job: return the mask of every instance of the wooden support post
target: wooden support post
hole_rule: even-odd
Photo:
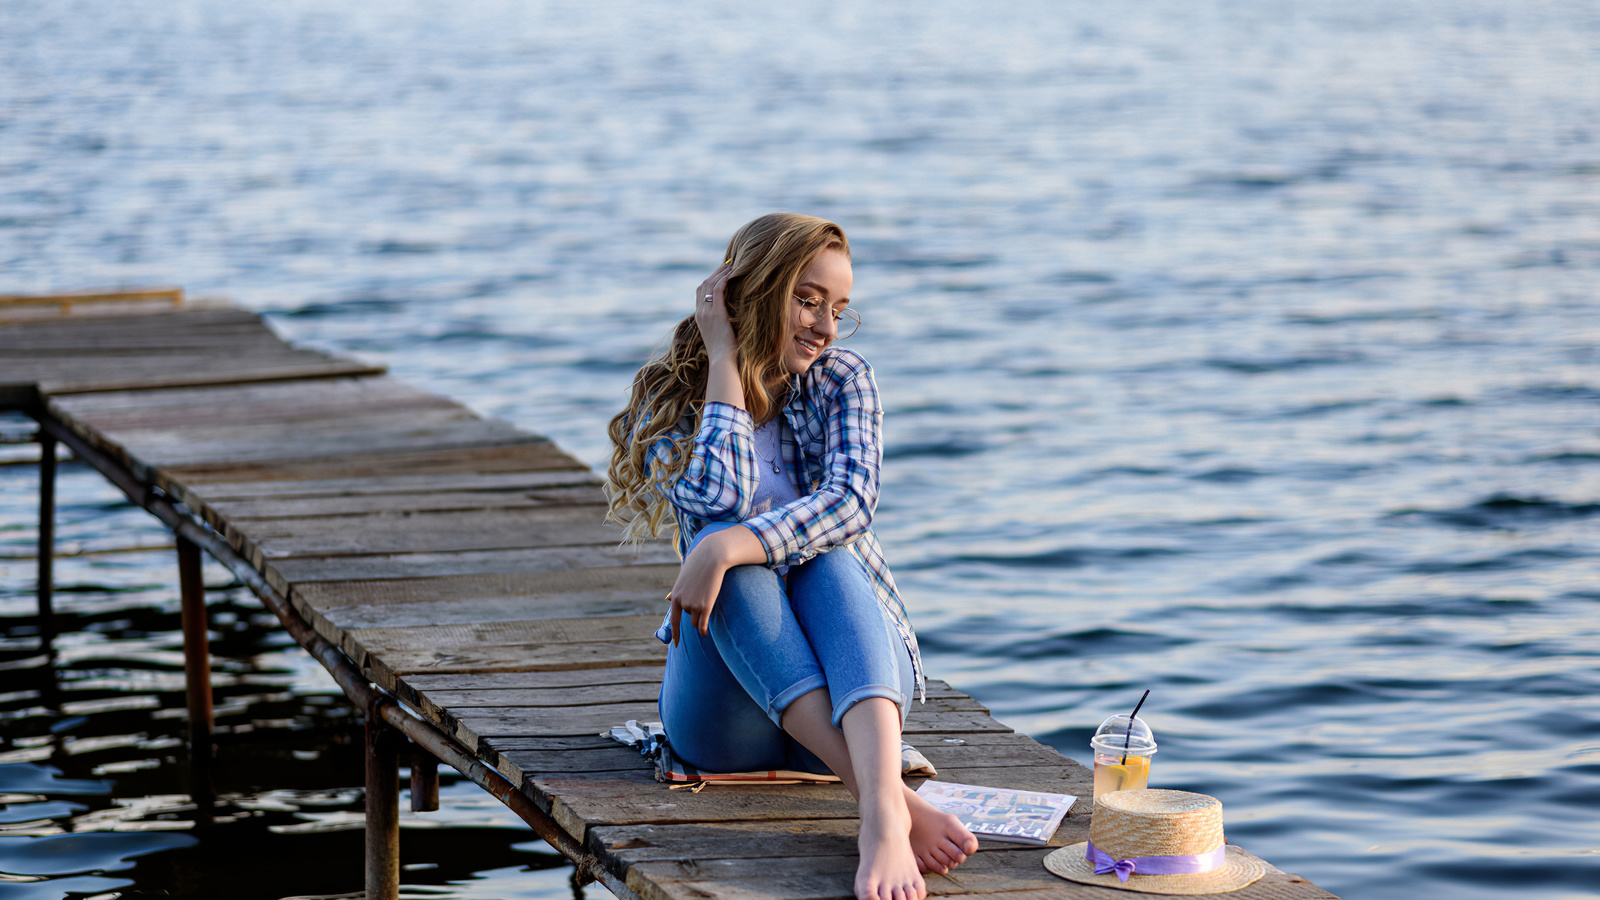
[[[410,795],[410,807],[412,812],[430,812],[438,810],[440,801],[439,762],[431,753],[420,747],[414,747],[415,754],[411,762]]]
[[[179,574],[189,728],[191,795],[199,808],[201,822],[210,822],[215,792],[212,773],[214,723],[208,640],[208,621],[203,585],[200,547],[178,534],[176,541]]]
[[[41,452],[37,567],[38,565],[37,603],[41,634],[46,636],[52,631],[51,622],[53,611],[53,570],[55,507],[56,453],[57,442],[54,437],[41,431],[38,437]]]
[[[382,705],[393,702],[383,695],[376,693],[366,712],[365,741],[366,824],[365,829],[365,900],[399,900],[399,788],[398,765],[399,736],[383,720]]]

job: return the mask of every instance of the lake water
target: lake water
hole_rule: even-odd
[[[1600,298],[1600,8],[1585,2],[1258,2],[747,4],[222,1],[0,3],[0,293],[170,282],[262,310],[287,338],[388,364],[397,376],[543,434],[596,466],[632,372],[680,316],[738,224],[779,207],[836,218],[852,237],[862,332],[850,343],[874,362],[888,409],[879,532],[918,624],[930,669],[989,704],[999,718],[1083,761],[1095,725],[1152,689],[1145,713],[1161,742],[1152,781],[1221,797],[1231,839],[1347,898],[1574,898],[1600,886]],[[326,676],[220,568],[211,568],[224,820],[200,834],[183,797],[181,644],[171,538],[89,470],[65,465],[59,493],[58,607],[66,623],[52,667],[33,630],[34,467],[0,465],[0,898],[216,896],[263,899],[360,889],[360,768],[353,714]],[[456,782],[440,813],[406,817],[407,897],[567,898],[569,868],[483,792]]]

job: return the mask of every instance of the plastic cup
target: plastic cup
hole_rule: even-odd
[[[1115,715],[1104,721],[1090,741],[1094,754],[1094,799],[1109,791],[1144,789],[1148,787],[1151,758],[1157,749],[1151,730],[1143,719],[1132,719],[1126,715]]]

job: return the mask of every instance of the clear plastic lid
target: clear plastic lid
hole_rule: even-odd
[[[1127,715],[1115,715],[1102,722],[1091,740],[1091,747],[1098,751],[1121,754],[1125,753],[1148,757],[1156,752],[1157,746],[1150,728],[1142,718],[1132,719]]]

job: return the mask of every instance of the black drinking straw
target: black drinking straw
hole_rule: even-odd
[[[1150,689],[1147,689],[1135,707],[1129,718],[1130,718],[1125,736],[1125,742],[1124,753],[1121,760],[1121,765],[1126,765],[1127,754],[1131,740],[1131,736],[1132,726],[1140,709],[1150,693]]]

